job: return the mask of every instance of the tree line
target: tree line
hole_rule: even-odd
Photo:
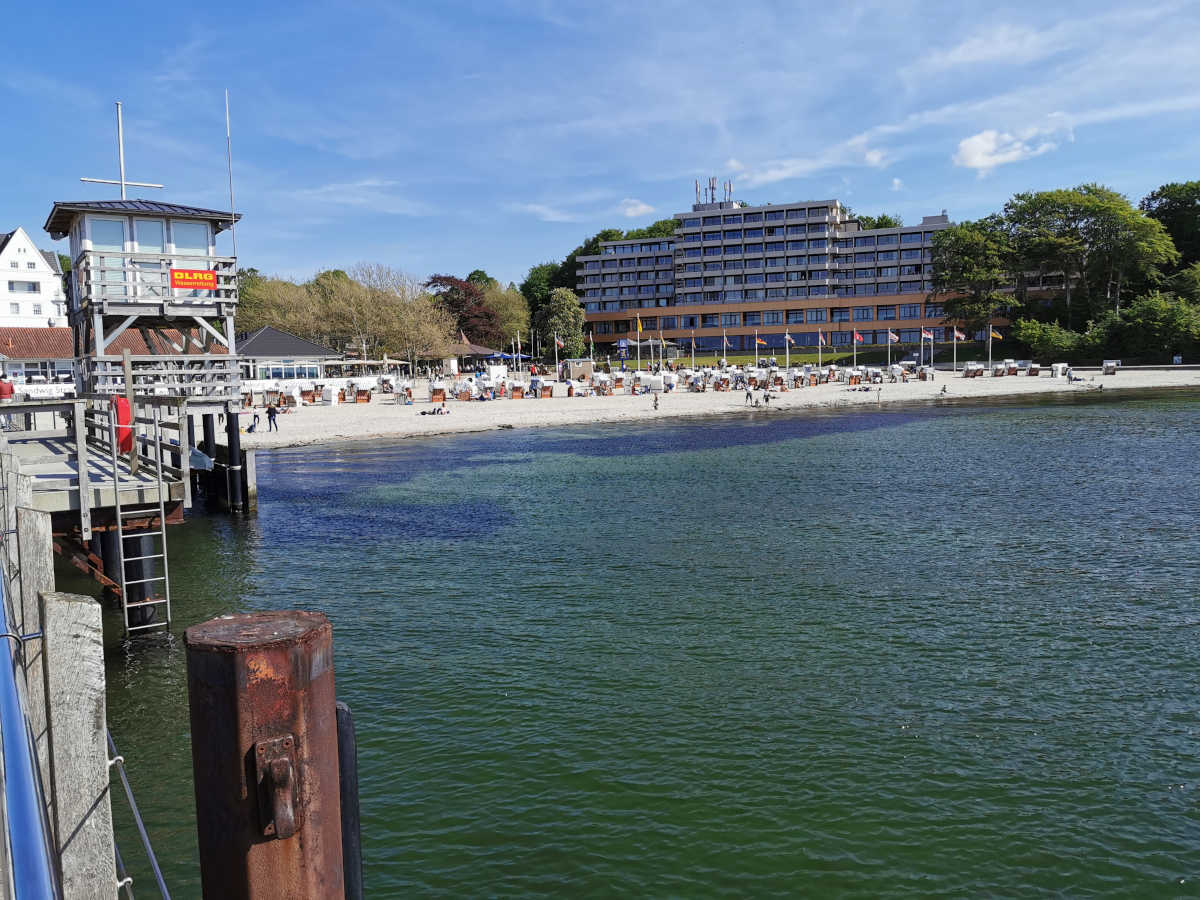
[[[933,299],[941,300],[947,317],[977,331],[999,315],[1013,320],[1012,336],[1039,356],[1055,354],[1077,359],[1126,358],[1157,362],[1176,354],[1200,354],[1200,181],[1165,184],[1134,205],[1124,195],[1099,184],[1086,184],[1070,189],[1017,193],[997,213],[946,228],[933,236]]]

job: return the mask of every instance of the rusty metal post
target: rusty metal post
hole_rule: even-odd
[[[197,817],[203,895],[224,900],[344,896],[337,726],[331,626],[323,614],[298,610],[224,616],[187,629],[185,638]]]

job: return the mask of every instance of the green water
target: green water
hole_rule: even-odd
[[[1194,895],[1200,878],[1200,533],[1200,398],[1178,394],[1126,400],[815,415],[749,414],[742,420],[498,433],[370,446],[260,454],[261,513],[249,522],[198,518],[170,533],[177,630],[230,609],[317,608],[333,619],[339,693],[357,713],[368,896],[577,894],[582,895]],[[109,716],[176,897],[199,895],[182,641],[166,638],[123,647],[114,640],[109,666]],[[120,840],[144,895],[152,884],[120,801]]]

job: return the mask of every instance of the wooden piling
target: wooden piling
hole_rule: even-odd
[[[71,898],[112,898],[116,881],[106,735],[105,678],[101,608],[92,597],[47,591],[39,596],[44,638],[44,677],[48,708],[48,740],[51,777],[47,800],[59,852],[63,896]]]
[[[24,636],[43,632],[40,595],[54,590],[53,536],[50,513],[20,506],[16,512],[20,592],[19,605],[14,596],[14,608],[18,618],[17,627]],[[44,672],[44,650],[42,637],[26,637],[22,644],[22,657],[26,686],[27,712],[35,741],[42,783],[49,784],[50,778],[47,715],[47,700]]]

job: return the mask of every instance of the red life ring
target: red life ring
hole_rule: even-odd
[[[114,395],[110,401],[110,405],[115,414],[116,424],[116,435],[119,453],[130,453],[133,449],[133,435],[131,409],[127,398]]]

